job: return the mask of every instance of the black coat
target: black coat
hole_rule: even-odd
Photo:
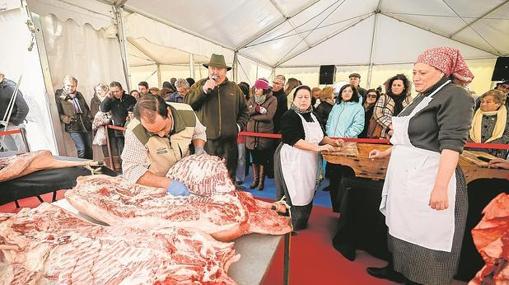
[[[22,93],[18,89],[18,94],[11,113],[10,121],[13,125],[17,125],[22,124],[28,114],[29,108],[23,97]],[[4,79],[0,84],[0,120],[3,120],[12,95],[13,95],[16,85],[12,80]]]
[[[287,97],[283,89],[281,89],[281,90],[277,92],[273,92],[273,96],[276,97],[277,101],[277,108],[273,118],[274,126],[274,133],[280,133],[281,118],[286,111],[288,111],[287,101]]]
[[[111,112],[112,120],[112,124],[116,126],[124,127],[126,122],[129,111],[133,111],[133,109],[137,101],[134,97],[126,93],[124,93],[122,97],[118,99],[109,96],[105,98],[102,102],[100,106],[100,110],[105,113],[107,112]],[[114,133],[116,137],[122,137],[124,132],[115,131]]]
[[[323,101],[316,107],[315,112],[315,116],[316,114],[318,121],[324,130],[328,119],[329,114],[331,111],[333,107],[334,106],[330,104],[324,101]]]
[[[61,122],[64,124],[64,128],[66,132],[91,132],[92,118],[90,110],[83,96],[80,92],[76,91],[76,97],[82,113],[76,113],[73,105],[71,96],[64,93],[63,89],[58,89],[55,93],[55,99],[57,107]]]

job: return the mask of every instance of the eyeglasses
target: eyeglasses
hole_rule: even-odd
[[[370,93],[367,97],[371,98],[375,98],[378,96],[376,95],[372,95]]]

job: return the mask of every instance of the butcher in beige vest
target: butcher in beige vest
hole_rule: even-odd
[[[162,188],[167,188],[169,193],[175,195],[184,195],[188,194],[187,188],[178,181],[172,181],[165,176],[171,166],[184,157],[191,154],[191,143],[194,147],[194,153],[198,154],[203,153],[206,140],[206,128],[202,125],[189,105],[180,103],[167,103],[160,96],[146,95],[139,100],[134,109],[135,118],[128,124],[125,134],[125,146],[121,156],[122,160],[123,175],[129,181],[143,185]]]

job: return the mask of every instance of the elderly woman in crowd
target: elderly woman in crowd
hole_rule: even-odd
[[[458,266],[467,213],[467,195],[465,178],[458,165],[459,157],[468,135],[475,102],[464,88],[451,82],[453,78],[463,84],[470,83],[473,77],[458,49],[443,47],[428,49],[418,57],[413,69],[413,80],[418,97],[391,122],[393,133],[391,140],[393,147],[383,152],[374,149],[370,154],[371,158],[385,157],[391,155],[384,184],[380,209],[385,214],[389,233],[388,244],[393,257],[389,265],[383,268],[368,268],[368,273],[379,278],[386,278],[398,282],[406,280],[406,284],[450,284]]]
[[[282,142],[277,149],[274,156],[275,176],[276,188],[280,197],[285,195],[287,203],[291,206],[290,210],[292,219],[293,230],[300,230],[306,228],[312,207],[312,201],[314,197],[318,167],[318,153],[322,151],[330,151],[341,144],[339,140],[334,140],[326,136],[323,131],[316,116],[312,113],[311,98],[311,89],[307,86],[299,86],[295,89],[293,101],[290,109],[282,116],[281,125]]]
[[[366,93],[366,99],[363,104],[365,115],[364,125],[364,129],[363,130],[359,136],[361,138],[369,138],[374,137],[373,134],[373,129],[369,129],[369,123],[373,116],[374,108],[374,107],[380,96],[379,90],[375,89],[369,89]]]
[[[410,89],[410,82],[404,74],[397,74],[389,79],[386,86],[387,94],[379,97],[374,108],[373,115],[370,124],[373,124],[369,128],[373,129],[372,137],[388,137],[388,133],[391,127],[391,117],[396,116],[411,102]]]
[[[277,108],[277,100],[273,95],[269,83],[265,78],[257,79],[254,85],[254,96],[251,97],[248,102],[248,111],[250,118],[247,124],[247,132],[266,133],[272,133],[274,127],[273,118]],[[257,187],[260,191],[264,189],[265,175],[265,168],[272,157],[270,157],[270,150],[272,147],[272,139],[249,136],[246,139],[246,148],[250,151],[252,159],[253,180],[251,185],[249,187],[252,189]]]
[[[480,98],[480,108],[475,113],[473,119],[472,126],[469,133],[469,139],[475,143],[494,143],[509,144],[509,132],[507,110],[505,104],[506,96],[501,90],[490,90],[482,95]],[[485,149],[480,150],[484,151],[501,158],[505,158],[507,155],[507,150]]]
[[[109,89],[108,85],[102,83],[98,83],[94,88],[95,92],[93,98],[91,99],[90,106],[92,117],[93,115],[92,130],[94,135],[92,144],[102,146],[103,155],[107,154],[106,137],[106,131],[105,126],[111,123],[111,116],[109,112],[105,113],[100,111],[100,105],[108,95]]]

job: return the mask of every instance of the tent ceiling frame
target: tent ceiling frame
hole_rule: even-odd
[[[298,43],[294,45],[292,49],[291,49],[285,54],[289,54],[295,50],[300,44],[301,43],[318,27],[326,20],[339,8],[347,1],[345,0],[341,0],[343,1],[328,14],[315,26],[303,37]],[[278,60],[275,65],[278,66],[285,57],[285,55],[283,55],[283,57]],[[311,49],[313,47],[308,44],[307,45],[307,50]],[[329,9],[329,8],[333,6],[328,6],[324,11]],[[335,5],[338,2],[334,2]]]
[[[297,12],[290,16],[286,16],[281,12],[280,12],[283,16],[285,18],[278,20],[280,21],[276,21],[266,29],[265,29],[248,39],[243,43],[239,45],[236,50],[240,50],[248,47],[249,45],[257,40],[267,33],[277,28],[281,25],[287,22],[291,19],[298,15],[317,3],[321,1],[322,0],[316,0],[298,10]]]
[[[297,33],[293,34],[284,33],[273,38],[259,42],[255,44],[249,45],[249,47],[265,44],[269,42],[278,40],[294,36],[298,34],[301,34],[306,33],[314,29],[308,29]],[[365,14],[355,16],[335,22],[316,28],[315,31],[321,29],[336,25],[345,22],[349,21],[354,19],[363,17],[367,15],[370,15],[374,12],[370,12]]]
[[[313,48],[330,39],[340,34],[354,26],[371,17],[375,13],[370,13],[361,19],[351,24],[336,31],[318,42],[314,44],[309,48],[300,52],[296,53],[296,54],[281,61],[274,66],[275,68],[279,67],[286,62]]]
[[[127,40],[128,42],[141,52],[151,60],[155,63],[153,64],[157,64],[159,63],[158,60],[157,61],[154,55],[153,55],[142,46],[137,43],[136,41],[132,40],[132,38],[128,37]]]
[[[385,13],[381,10],[380,14],[411,26],[431,33],[445,38],[450,39],[448,36],[439,33],[431,30],[425,29],[424,28],[417,25]],[[476,46],[472,44],[456,39],[452,39],[450,40],[452,40],[465,45],[485,52],[490,54],[494,56],[499,56],[502,54],[497,54],[492,51],[489,51],[481,47]]]
[[[496,52],[499,54],[501,53],[483,36],[475,29],[471,26],[471,29],[487,44]],[[465,19],[455,11],[455,9],[448,4],[445,0],[443,0],[441,1],[460,19],[461,19],[464,24],[469,25]]]
[[[466,25],[449,35],[449,39],[453,37],[465,29],[471,26],[477,22],[482,19],[485,19],[485,17],[497,10],[506,4],[509,3],[509,0],[507,0],[503,2],[494,7],[482,15],[471,22],[470,23],[466,23]]]
[[[145,12],[135,8],[127,4],[124,5],[124,10],[130,13],[136,13],[143,16],[155,21],[171,27],[182,32],[189,34],[206,41],[212,43],[221,47],[229,50],[233,52],[236,50],[233,47],[227,46],[223,44],[211,39],[199,34],[184,28],[161,18]]]
[[[275,1],[276,0],[270,0],[271,3],[281,15],[285,18],[286,18],[286,16],[283,12],[281,8]],[[289,25],[291,26],[293,31],[297,30],[296,29],[295,25],[290,21],[288,21]],[[301,39],[301,40],[305,42],[308,47],[311,45],[299,34],[298,35]]]

